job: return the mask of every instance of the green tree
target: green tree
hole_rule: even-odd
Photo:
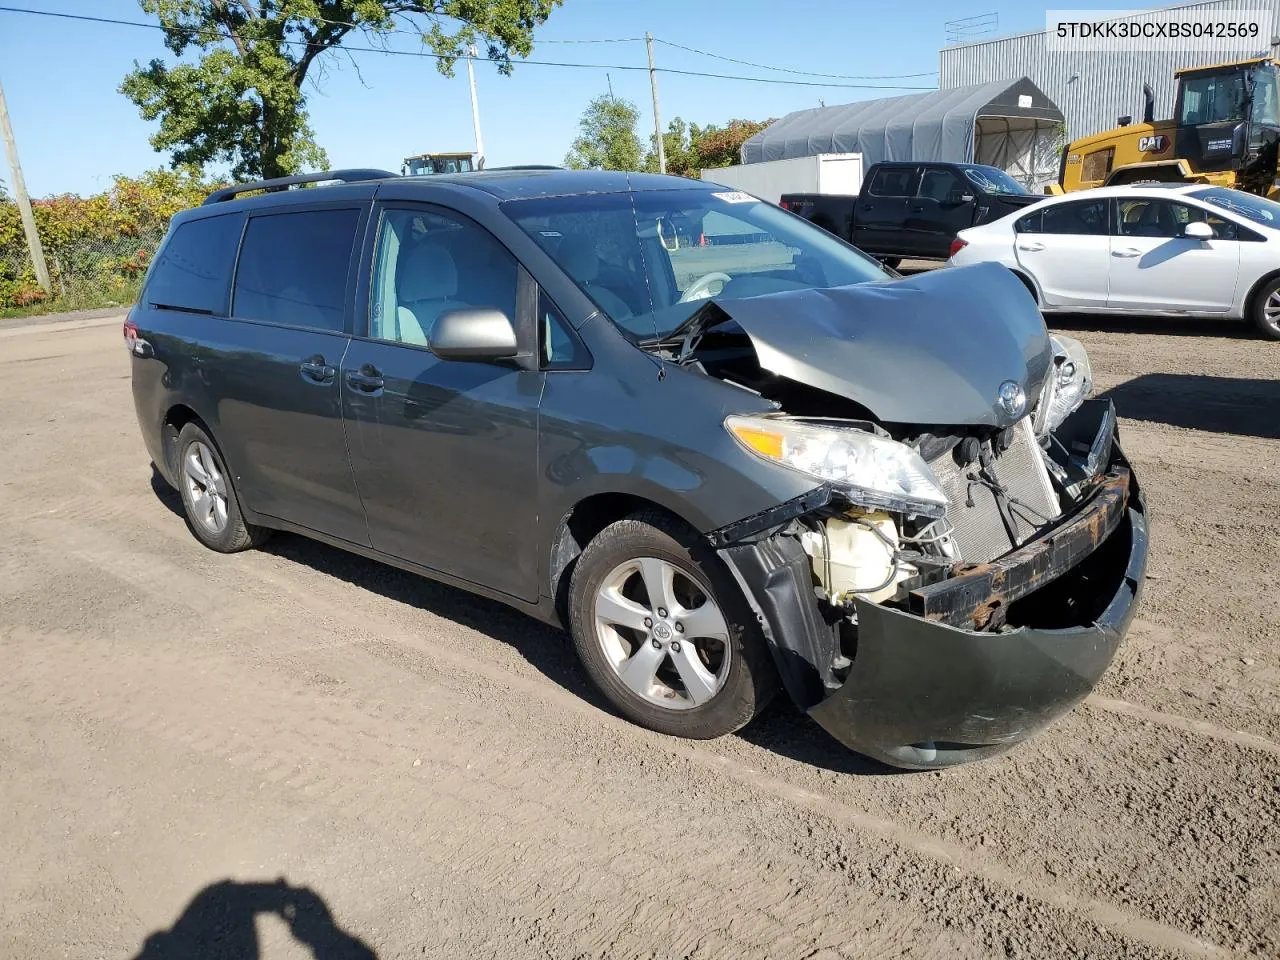
[[[669,123],[667,132],[663,136],[668,173],[695,178],[699,177],[701,169],[727,166],[739,162],[742,143],[772,123],[772,119],[764,121],[731,120],[724,128],[713,124],[706,127],[686,123],[682,118],[677,117]],[[646,158],[646,169],[657,171],[656,138],[650,134],[650,148]]]
[[[320,82],[324,58],[354,31],[376,41],[404,23],[412,24],[443,74],[451,77],[454,65],[472,43],[480,44],[504,75],[512,71],[512,57],[530,54],[533,33],[564,0],[138,0],[143,10],[159,19],[169,51],[180,57],[191,47],[201,52],[170,66],[157,58],[145,66],[137,63],[118,89],[138,106],[143,119],[161,122],[150,142],[157,151],[171,150],[174,164],[203,166],[214,161],[229,162],[236,179],[280,176],[328,164],[323,150],[316,144],[306,110],[305,81]]]
[[[588,105],[579,122],[580,134],[573,142],[563,163],[572,169],[639,170],[644,168],[643,146],[635,130],[640,112],[634,103],[605,94],[593,99]]]

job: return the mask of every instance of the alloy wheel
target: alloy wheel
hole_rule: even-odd
[[[227,488],[225,479],[218,467],[212,452],[207,445],[196,440],[188,446],[183,463],[183,475],[194,519],[212,534],[219,534],[227,527],[228,517]]]
[[[727,621],[707,588],[675,564],[656,558],[642,556],[619,565],[605,578],[595,597],[595,624],[597,638],[608,661],[620,681],[635,694],[660,707],[676,710],[689,709],[707,702],[719,692],[728,676],[731,654]]]

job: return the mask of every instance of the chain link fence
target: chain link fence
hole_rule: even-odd
[[[39,286],[25,242],[0,246],[0,309],[26,307],[52,299],[62,309],[70,310],[129,304],[135,298],[142,279],[163,236],[162,228],[124,235],[77,239],[60,244],[45,243],[44,253],[52,284],[51,297],[45,297]]]

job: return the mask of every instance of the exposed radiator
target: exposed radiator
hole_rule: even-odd
[[[980,563],[994,559],[1029,539],[1049,520],[1056,519],[1061,511],[1029,419],[1025,418],[1013,428],[1014,438],[1008,450],[995,456],[991,465],[995,478],[1011,497],[1027,506],[1009,505],[1017,524],[1017,542],[1010,539],[997,507],[995,494],[988,486],[968,480],[968,474],[977,472],[979,464],[961,468],[950,451],[930,464],[950,502],[946,516],[953,529],[953,539],[963,561]],[[966,506],[971,499],[973,507]]]

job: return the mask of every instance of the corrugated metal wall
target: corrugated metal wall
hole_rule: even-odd
[[[1260,42],[1223,41],[1219,50],[1153,51],[1125,53],[1047,52],[1044,32],[1018,35],[984,42],[946,47],[940,51],[940,87],[946,88],[1027,76],[1059,106],[1066,118],[1068,137],[1074,139],[1114,127],[1118,116],[1130,114],[1139,122],[1143,111],[1142,85],[1149,82],[1155,94],[1156,119],[1171,118],[1174,107],[1174,69],[1249,57],[1265,50],[1280,33],[1280,0],[1214,0],[1210,2],[1178,5],[1178,8],[1199,8],[1216,12],[1270,10],[1273,15],[1273,34]],[[1132,19],[1150,19],[1150,15],[1136,15]]]

